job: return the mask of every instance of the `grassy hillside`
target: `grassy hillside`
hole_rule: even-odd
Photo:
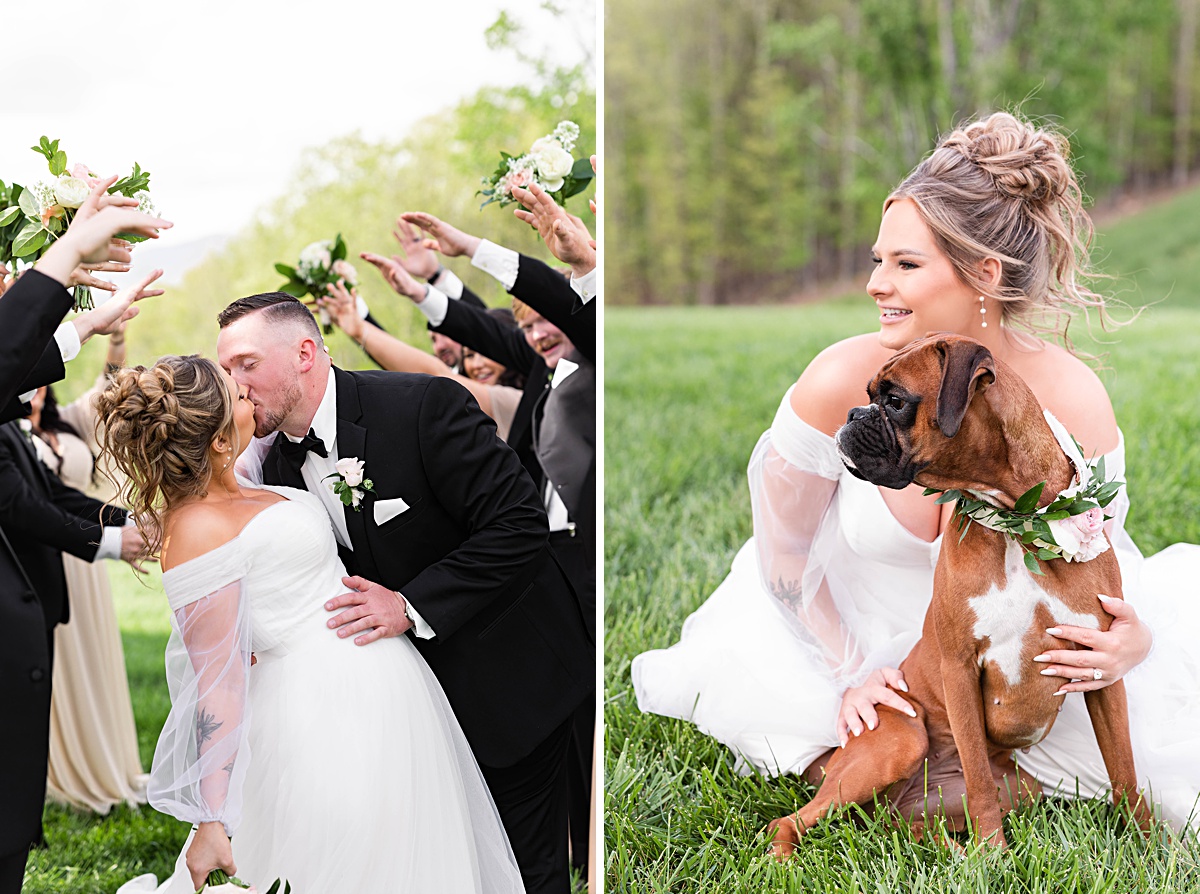
[[[805,306],[672,310],[609,309],[606,316],[605,488],[606,874],[608,891],[1200,891],[1200,871],[1193,846],[1149,845],[1122,829],[1102,803],[1047,804],[1025,811],[1009,825],[1013,851],[998,859],[975,854],[961,859],[870,818],[864,830],[847,823],[833,824],[805,840],[804,858],[782,869],[765,858],[764,824],[809,799],[813,790],[792,778],[774,781],[736,776],[728,752],[687,723],[638,712],[629,677],[629,663],[638,652],[675,643],[684,619],[715,589],[751,528],[745,462],[760,433],[768,426],[783,393],[818,350],[835,340],[876,327],[874,307],[863,294]],[[1078,346],[1103,358],[1102,372],[1126,438],[1131,534],[1147,554],[1180,540],[1200,543],[1200,431],[1195,396],[1200,388],[1200,301],[1193,292],[1195,244],[1200,243],[1200,192],[1192,192],[1107,228],[1102,237],[1106,272],[1120,273],[1129,303],[1156,301],[1136,322],[1098,341],[1076,331]]]

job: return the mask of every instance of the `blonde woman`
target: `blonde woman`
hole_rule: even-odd
[[[1104,299],[1087,288],[1087,247],[1092,231],[1062,135],[1000,112],[955,130],[886,198],[867,292],[879,309],[880,330],[835,343],[816,357],[784,397],[771,427],[762,437],[749,462],[755,537],[741,549],[725,582],[685,624],[679,645],[637,656],[631,672],[642,710],[690,720],[734,750],[745,772],[818,774],[830,749],[875,728],[877,703],[908,712],[899,664],[916,640],[930,597],[939,541],[951,519],[952,504],[939,506],[917,486],[888,491],[852,477],[839,459],[831,439],[851,408],[866,403],[865,384],[894,351],[935,330],[975,337],[1023,377],[1043,405],[1081,442],[1085,455],[1104,455],[1108,474],[1124,480],[1124,442],[1103,384],[1081,358],[1041,336],[1064,336],[1071,317],[1082,311],[1104,312]],[[1179,583],[1200,569],[1200,549],[1178,545],[1145,562],[1123,528],[1130,500],[1122,490],[1107,530],[1121,563],[1128,602],[1105,603],[1116,619],[1107,633],[1064,627],[1062,635],[1091,649],[1038,655],[1038,670],[1063,678],[1064,709],[1048,738],[1019,760],[1050,791],[1100,793],[1108,784],[1081,693],[1127,677],[1138,773],[1171,822],[1185,823],[1200,789],[1200,767],[1191,757],[1199,746],[1200,664],[1166,642],[1180,627]]]

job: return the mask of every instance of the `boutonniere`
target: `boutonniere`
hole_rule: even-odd
[[[336,482],[329,485],[332,491],[344,505],[352,507],[356,512],[361,511],[361,503],[366,493],[373,491],[373,481],[364,477],[364,462],[354,457],[339,459],[335,465],[337,471],[325,478],[338,478]]]
[[[31,421],[27,418],[23,418],[18,421],[18,426],[23,435],[28,439],[32,441],[33,433],[33,426]]]

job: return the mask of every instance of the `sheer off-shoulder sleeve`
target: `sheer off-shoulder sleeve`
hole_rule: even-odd
[[[250,622],[241,587],[239,562],[227,546],[166,573],[178,573],[167,587],[174,616],[166,654],[167,678],[172,707],[156,748],[148,790],[150,803],[158,810],[190,823],[220,821],[231,837],[241,819],[242,791],[250,757],[246,736],[250,719],[247,694],[252,646]],[[188,566],[204,561],[203,574]]]
[[[838,525],[836,492],[843,469],[832,438],[802,421],[791,407],[791,388],[782,401],[770,429],[760,439],[752,455],[748,471],[753,509],[754,531],[763,586],[770,593],[795,634],[836,677],[844,679],[855,674],[862,664],[862,655],[855,638],[843,619],[825,577],[835,545]]]

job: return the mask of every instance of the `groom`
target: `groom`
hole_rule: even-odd
[[[263,482],[309,489],[326,503],[354,591],[327,602],[338,636],[355,636],[359,645],[412,630],[416,645],[438,678],[488,782],[513,847],[528,893],[568,891],[566,764],[572,712],[594,689],[595,645],[587,631],[580,603],[549,547],[547,520],[536,490],[516,455],[496,437],[494,424],[460,385],[445,378],[377,371],[347,372],[333,367],[313,315],[300,301],[280,292],[234,300],[219,316],[218,359],[255,404],[256,438],[265,439],[246,452],[249,476],[260,462]],[[366,492],[359,511],[341,504],[330,489],[336,460],[359,459],[374,489]],[[363,768],[355,772],[386,773],[386,768]]]

